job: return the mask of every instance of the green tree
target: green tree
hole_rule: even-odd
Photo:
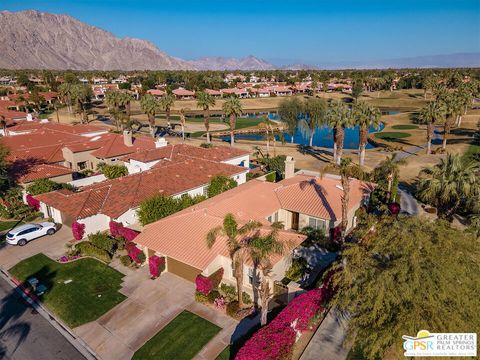
[[[373,177],[374,181],[380,188],[386,192],[386,198],[385,200],[388,204],[390,201],[395,202],[397,201],[396,196],[397,198],[399,176],[400,170],[400,166],[406,164],[406,161],[402,159],[397,159],[397,155],[393,154],[382,161],[373,171]]]
[[[142,225],[146,225],[152,223],[198,203],[206,199],[205,196],[199,196],[191,197],[185,193],[179,199],[164,195],[157,195],[145,200],[141,203],[137,212]]]
[[[67,106],[68,112],[72,114],[72,84],[68,83],[63,83],[58,87],[58,91],[59,95],[62,100]]]
[[[307,99],[304,103],[303,109],[304,113],[304,118],[299,121],[299,125],[301,130],[309,136],[309,146],[313,146],[313,137],[316,129],[323,124],[326,120],[327,108],[327,104],[325,100],[320,98],[314,98],[312,97]]]
[[[166,93],[160,100],[160,106],[165,112],[166,116],[167,124],[170,125],[170,121],[171,109],[174,106],[175,102],[175,96],[172,94]]]
[[[62,189],[68,189],[73,191],[75,189],[72,185],[64,183],[58,183],[53,181],[49,179],[40,179],[34,181],[26,187],[26,192],[32,195],[36,195]]]
[[[75,112],[82,115],[81,119],[81,123],[88,123],[88,104],[93,96],[93,92],[90,86],[83,84],[76,84],[71,86],[71,93],[70,91],[71,100],[76,103],[76,108]]]
[[[361,80],[356,80],[358,81],[355,81],[352,87],[352,96],[355,101],[356,102],[357,102],[359,97],[360,97],[363,92],[363,84]]]
[[[113,179],[121,177],[128,175],[128,170],[126,166],[122,165],[106,165],[102,166],[102,172],[105,176],[105,177],[109,179]]]
[[[9,149],[0,142],[0,195],[4,195],[5,191],[7,191],[9,187],[8,166],[8,161],[7,159],[10,152]]]
[[[116,130],[118,131],[119,129],[120,121],[119,117],[120,111],[120,106],[121,102],[120,93],[117,91],[108,91],[105,95],[105,103],[109,109],[109,113],[113,120],[116,126]]]
[[[437,101],[433,101],[428,103],[426,107],[425,107],[420,111],[419,118],[421,121],[427,125],[427,154],[431,154],[431,143],[434,133],[435,126],[436,122],[440,121],[444,118],[445,114],[445,110],[443,104],[443,103]]]
[[[210,130],[209,115],[209,111],[211,107],[215,106],[216,102],[214,97],[211,95],[205,92],[198,92],[197,95],[197,107],[202,109],[203,111],[204,125],[206,130],[207,138],[207,143],[210,143],[210,135],[209,128]]]
[[[334,161],[337,165],[340,165],[343,153],[344,140],[345,134],[345,128],[350,126],[352,121],[351,112],[346,104],[340,101],[332,101],[329,105],[326,118],[329,125],[333,129],[334,149],[334,153],[333,157]]]
[[[448,154],[446,159],[442,159],[440,163],[430,168],[423,168],[420,174],[420,178],[417,184],[417,194],[421,201],[437,206],[438,217],[451,220],[452,216],[459,208],[463,204],[470,198],[477,198],[480,193],[480,163],[477,161],[471,161],[465,162],[460,155],[454,155]]]
[[[294,137],[296,129],[298,124],[298,120],[299,116],[303,113],[303,103],[299,98],[295,97],[284,99],[280,102],[278,112],[280,116],[282,121],[285,125],[286,132],[291,136],[291,143],[295,142],[294,141]]]
[[[356,102],[353,108],[352,115],[354,123],[359,127],[359,162],[360,166],[364,166],[365,157],[365,153],[366,147],[368,140],[368,132],[370,125],[377,129],[380,128],[381,121],[380,123],[381,114],[379,109],[370,106],[364,102]]]
[[[234,144],[234,132],[236,125],[236,121],[237,117],[241,116],[243,111],[241,103],[239,99],[235,96],[229,96],[224,103],[222,107],[224,114],[229,118],[230,132],[230,143],[232,147]]]
[[[157,100],[154,96],[150,94],[145,94],[140,100],[140,104],[143,112],[147,115],[148,119],[150,132],[152,136],[155,136],[155,130],[154,132],[155,124],[155,117],[157,110],[158,112],[159,104]]]
[[[229,177],[220,175],[218,176],[213,177],[209,184],[207,191],[208,197],[212,197],[234,188],[238,185],[236,181]]]
[[[236,278],[238,302],[240,308],[243,308],[244,304],[242,295],[243,293],[243,278],[244,264],[247,254],[248,254],[247,245],[250,239],[257,234],[251,235],[252,232],[261,227],[261,223],[255,221],[251,221],[240,227],[239,226],[233,214],[229,213],[224,218],[223,225],[212,229],[208,232],[206,241],[209,248],[211,248],[219,238],[225,238],[226,243],[233,266],[234,272],[234,277]]]
[[[452,228],[445,221],[433,222],[416,217],[394,218],[388,217],[375,225],[375,229],[357,244],[348,244],[343,252],[343,269],[333,278],[337,286],[337,291],[332,304],[349,315],[348,333],[369,359],[382,358],[404,358],[401,335],[415,335],[420,329],[430,329],[436,332],[474,332],[480,328],[479,301],[478,291],[480,284],[479,246],[472,236]]]

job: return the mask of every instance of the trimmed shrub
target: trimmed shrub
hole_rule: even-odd
[[[146,260],[146,254],[145,256],[144,252],[140,252],[142,253],[139,253],[137,257],[140,262],[140,264],[143,264]]]
[[[195,301],[202,303],[207,303],[208,301],[208,297],[205,295],[197,291],[195,293]]]
[[[121,255],[119,259],[121,264],[126,267],[128,267],[132,264],[132,260],[131,260],[130,256],[126,255]]]
[[[118,250],[123,250],[125,247],[126,242],[125,238],[121,236],[119,236],[115,237],[115,238],[117,249]]]
[[[72,185],[64,183],[58,183],[53,181],[49,179],[40,179],[34,181],[26,187],[26,192],[32,195],[37,195],[57,190],[62,189],[67,189],[72,191],[75,189]]]
[[[111,257],[109,253],[106,251],[102,249],[96,247],[91,243],[87,241],[84,241],[77,244],[76,247],[80,252],[82,255],[87,256],[91,256],[96,258],[107,263],[111,261]]]
[[[113,179],[121,177],[128,175],[128,169],[123,165],[105,165],[102,167],[102,171],[106,178],[111,179]]]
[[[209,278],[200,274],[196,277],[195,281],[196,287],[196,291],[201,293],[205,295],[208,295],[212,290],[213,289],[212,282]]]
[[[85,233],[85,224],[82,224],[76,221],[75,221],[71,226],[74,239],[78,241],[82,239]]]
[[[242,299],[245,305],[246,304],[251,304],[252,302],[251,298],[249,294],[245,292],[242,292]]]
[[[169,196],[161,195],[156,195],[142,202],[138,211],[138,215],[141,223],[144,225],[151,223],[189,207],[205,200],[205,196],[196,196],[192,198],[188,195],[183,195],[179,198],[173,198]]]
[[[303,258],[299,258],[297,259],[293,259],[292,263],[289,269],[285,272],[285,276],[289,279],[293,281],[297,281],[301,279],[303,275],[304,275],[307,268],[307,261]]]
[[[88,235],[88,240],[95,246],[106,251],[111,254],[115,254],[114,253],[116,249],[116,242],[115,240],[110,238],[106,233],[98,232],[97,233]]]
[[[208,197],[212,197],[222,193],[231,189],[237,186],[238,185],[236,181],[231,178],[226,176],[219,175],[214,177],[213,177],[207,189]]]
[[[127,250],[128,255],[135,263],[140,264],[145,261],[145,256],[142,251],[138,248],[137,248],[135,244],[131,242],[128,242],[126,245],[125,249]],[[142,256],[141,254],[143,254],[143,257]],[[143,259],[143,261],[142,262],[142,257]]]
[[[272,182],[272,183],[276,182],[276,176],[277,178],[276,172],[272,172],[270,173],[265,176],[265,180],[268,182]]]
[[[226,314],[232,317],[236,317],[237,314],[239,310],[239,306],[238,301],[231,301],[233,302],[229,302],[226,307]]]
[[[214,303],[215,299],[219,298],[220,297],[220,293],[218,291],[214,290],[207,295],[208,302],[212,304]]]
[[[230,302],[234,301],[237,297],[237,292],[234,286],[231,286],[225,283],[222,283],[220,287],[221,292],[223,293],[228,302]]]

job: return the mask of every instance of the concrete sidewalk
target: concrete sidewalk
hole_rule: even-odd
[[[347,357],[350,350],[350,346],[344,346],[344,342],[346,338],[346,331],[348,322],[337,310],[331,309],[316,332],[300,358],[302,360],[316,360],[320,359],[337,360],[345,360]]]

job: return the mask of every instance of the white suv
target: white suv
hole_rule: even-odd
[[[8,244],[15,245],[24,246],[27,242],[35,239],[45,235],[53,235],[56,231],[56,224],[49,222],[45,222],[38,224],[27,224],[19,226],[9,231],[6,236],[6,240]]]

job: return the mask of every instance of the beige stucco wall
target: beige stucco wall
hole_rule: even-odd
[[[78,166],[78,162],[86,162],[86,169],[94,170],[96,165],[94,162],[94,158],[91,154],[92,151],[74,152],[67,148],[62,149],[63,156],[65,160],[65,166],[69,168],[71,163],[71,169],[76,170],[80,170]]]
[[[102,214],[98,214],[87,218],[81,219],[78,220],[79,223],[85,224],[85,236],[95,233],[99,231],[104,231],[109,229],[109,225],[110,219],[108,216]]]

